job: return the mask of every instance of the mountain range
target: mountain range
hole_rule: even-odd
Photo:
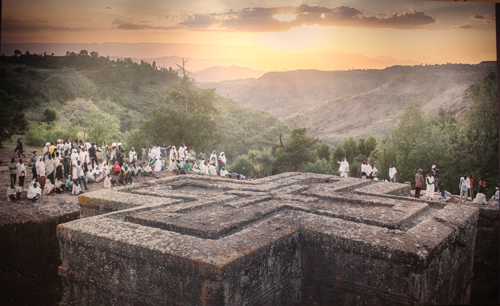
[[[301,70],[281,72],[269,72],[258,78],[208,83],[198,83],[200,87],[215,88],[219,93],[245,105],[263,110],[283,120],[290,125],[306,127],[309,133],[331,144],[335,144],[343,141],[350,136],[357,138],[365,137],[371,134],[377,137],[381,137],[394,126],[408,103],[413,102],[419,104],[424,112],[430,117],[445,114],[459,117],[466,107],[465,91],[472,84],[480,82],[489,72],[496,70],[496,62],[483,62],[477,65],[461,64],[398,66],[377,70],[328,71],[310,70]]]

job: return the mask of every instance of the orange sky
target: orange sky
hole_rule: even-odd
[[[357,0],[281,1],[215,0],[197,1],[193,0],[177,1],[154,0],[136,1],[121,1],[13,0],[3,0],[2,23],[2,44],[13,43],[105,43],[109,42],[140,43],[146,42],[179,44],[177,48],[171,49],[161,45],[142,45],[134,49],[133,54],[127,55],[127,48],[106,49],[107,55],[128,56],[140,58],[151,58],[167,56],[195,57],[201,59],[216,59],[233,60],[235,64],[244,64],[248,67],[265,70],[310,68],[343,69],[352,66],[356,68],[374,68],[358,56],[394,64],[437,63],[453,62],[472,63],[496,59],[494,4],[462,2],[430,2],[403,0],[381,0],[375,1]]]

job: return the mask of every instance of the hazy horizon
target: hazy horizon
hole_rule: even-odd
[[[394,65],[461,63],[477,64],[482,61],[496,60],[495,25],[494,3],[416,1],[408,0],[384,0],[372,1],[352,0],[286,1],[282,0],[268,1],[239,0],[235,1],[206,1],[202,3],[192,0],[182,2],[153,0],[143,3],[100,2],[91,0],[84,3],[63,1],[3,0],[1,52],[10,56],[15,48],[31,52],[64,55],[66,51],[78,52],[82,49],[98,52],[104,56],[151,60],[174,56],[192,58],[190,70],[199,70],[214,66],[240,66],[263,71],[307,69],[336,70],[359,69],[380,69]]]

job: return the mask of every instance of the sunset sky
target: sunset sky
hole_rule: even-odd
[[[172,55],[205,59],[218,59],[233,60],[236,64],[247,63],[248,68],[269,69],[319,68],[312,58],[321,59],[329,69],[328,60],[338,55],[357,55],[391,61],[387,57],[410,63],[477,63],[481,61],[496,60],[494,4],[489,3],[416,1],[400,0],[328,0],[302,1],[198,0],[168,1],[162,0],[123,1],[91,0],[83,1],[50,0],[3,0],[2,23],[2,44],[15,43],[137,43],[132,50],[129,45],[116,45],[101,55],[153,58]],[[138,43],[169,43],[170,45],[143,44]],[[358,69],[364,65],[360,59]],[[356,57],[351,56],[349,60],[356,61]]]

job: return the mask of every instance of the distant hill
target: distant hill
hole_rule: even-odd
[[[241,67],[234,65],[227,67],[216,66],[201,70],[192,72],[189,76],[196,80],[196,82],[217,82],[229,80],[234,80],[252,78],[257,78],[261,76],[266,73],[266,71],[260,70],[256,70],[244,67]]]
[[[358,138],[372,134],[379,137],[392,128],[408,102],[417,102],[431,117],[441,112],[458,117],[465,107],[464,92],[470,85],[481,81],[488,72],[496,70],[496,62],[484,62],[478,65],[456,64],[421,66],[395,66],[380,70],[329,71],[302,70],[283,72],[270,72],[257,79],[252,79],[201,84],[205,87],[215,87],[218,92],[246,105],[266,111],[292,125],[308,127],[308,133],[332,144],[338,143],[350,136]]]

